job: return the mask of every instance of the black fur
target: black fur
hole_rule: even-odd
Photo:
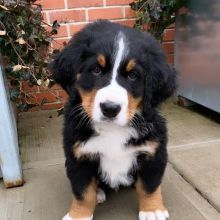
[[[72,186],[73,192],[78,199],[82,199],[84,190],[91,181],[93,177],[99,178],[98,170],[99,164],[99,157],[95,160],[77,160],[74,156],[72,150],[73,145],[77,142],[87,141],[91,136],[95,135],[95,131],[91,123],[83,124],[79,127],[80,117],[74,117],[71,110],[82,101],[76,86],[82,87],[85,91],[91,91],[94,87],[101,88],[109,83],[108,73],[111,69],[111,56],[113,52],[113,45],[115,37],[119,31],[123,32],[128,40],[130,49],[128,57],[132,58],[134,57],[138,64],[136,70],[139,74],[136,82],[132,84],[127,82],[122,73],[117,81],[135,97],[143,97],[143,104],[142,115],[145,120],[140,121],[136,128],[139,134],[139,139],[131,138],[126,145],[139,145],[147,140],[155,140],[160,143],[155,156],[147,159],[145,155],[139,155],[138,158],[139,169],[134,172],[131,171],[131,175],[135,176],[139,175],[143,181],[146,192],[152,192],[160,185],[167,161],[167,152],[166,148],[167,142],[167,133],[165,120],[158,114],[156,108],[160,103],[173,94],[176,86],[176,73],[174,69],[167,64],[165,55],[158,42],[146,33],[142,33],[133,29],[105,21],[99,21],[93,24],[90,24],[76,35],[54,60],[51,65],[55,80],[67,91],[70,97],[65,109],[64,140],[64,148],[66,159],[66,164],[67,174],[70,180]],[[109,64],[104,68],[105,75],[99,80],[94,78],[90,73],[95,62],[94,57],[97,53],[105,54]],[[76,82],[76,77],[78,73],[82,73],[80,80]],[[123,73],[123,63],[120,68]]]

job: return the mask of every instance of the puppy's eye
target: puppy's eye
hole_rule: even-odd
[[[128,79],[133,81],[136,80],[137,77],[137,73],[133,71],[129,73],[128,78]]]
[[[95,76],[99,76],[102,72],[101,70],[98,66],[94,68],[93,71],[92,71]]]

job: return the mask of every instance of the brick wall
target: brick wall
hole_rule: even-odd
[[[62,48],[65,44],[73,35],[87,24],[101,18],[104,19],[108,19],[114,22],[133,27],[135,20],[135,14],[130,8],[129,3],[134,0],[40,0],[38,1],[43,7],[43,16],[46,23],[52,24],[54,20],[58,20],[61,26],[58,31],[58,33],[55,38],[55,41],[52,46],[57,49]],[[29,101],[37,100],[38,103],[44,102],[45,104],[40,107],[36,107],[32,109],[32,111],[36,110],[53,109],[62,107],[66,100],[67,96],[63,90],[59,86],[55,85],[49,90],[43,87],[29,87],[27,83],[24,83],[23,90],[27,92],[31,96]],[[170,63],[173,64],[174,56],[173,54],[174,50],[174,27],[173,25],[165,31],[163,47],[167,54],[167,58]]]

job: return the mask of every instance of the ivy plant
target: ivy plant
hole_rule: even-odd
[[[55,21],[50,31],[46,31],[45,25],[48,25],[43,22],[42,9],[41,5],[37,4],[35,0],[24,0],[8,1],[0,0],[0,53],[1,53],[5,70],[9,82],[10,96],[11,100],[15,102],[18,108],[22,110],[27,110],[34,105],[38,105],[42,103],[33,104],[28,102],[29,98],[28,95],[22,88],[22,82],[27,81],[30,86],[39,85],[47,87],[52,85],[51,75],[47,68],[50,59],[49,57],[50,47],[53,35],[57,33],[57,29],[60,25]]]
[[[187,0],[137,0],[133,2],[130,5],[133,10],[137,12],[137,17],[135,25],[136,28],[141,30],[144,31],[148,31],[157,39],[161,41],[162,40],[164,31],[167,27],[175,22],[175,12],[176,12],[181,8],[187,5]]]

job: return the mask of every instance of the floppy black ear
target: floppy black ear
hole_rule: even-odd
[[[151,100],[150,102],[152,107],[156,107],[157,106],[166,99],[174,94],[176,87],[176,80],[177,74],[174,68],[167,63],[165,55],[162,51],[158,51],[152,56],[151,63],[151,90],[152,88]]]
[[[65,90],[70,96],[74,89],[74,83],[76,79],[76,76],[80,69],[83,58],[83,53],[87,50],[89,41],[89,39],[86,34],[87,33],[80,32],[80,33],[76,35],[60,53],[56,54],[54,59],[49,66],[49,69],[52,71],[54,80],[59,84],[60,84],[64,90]]]

